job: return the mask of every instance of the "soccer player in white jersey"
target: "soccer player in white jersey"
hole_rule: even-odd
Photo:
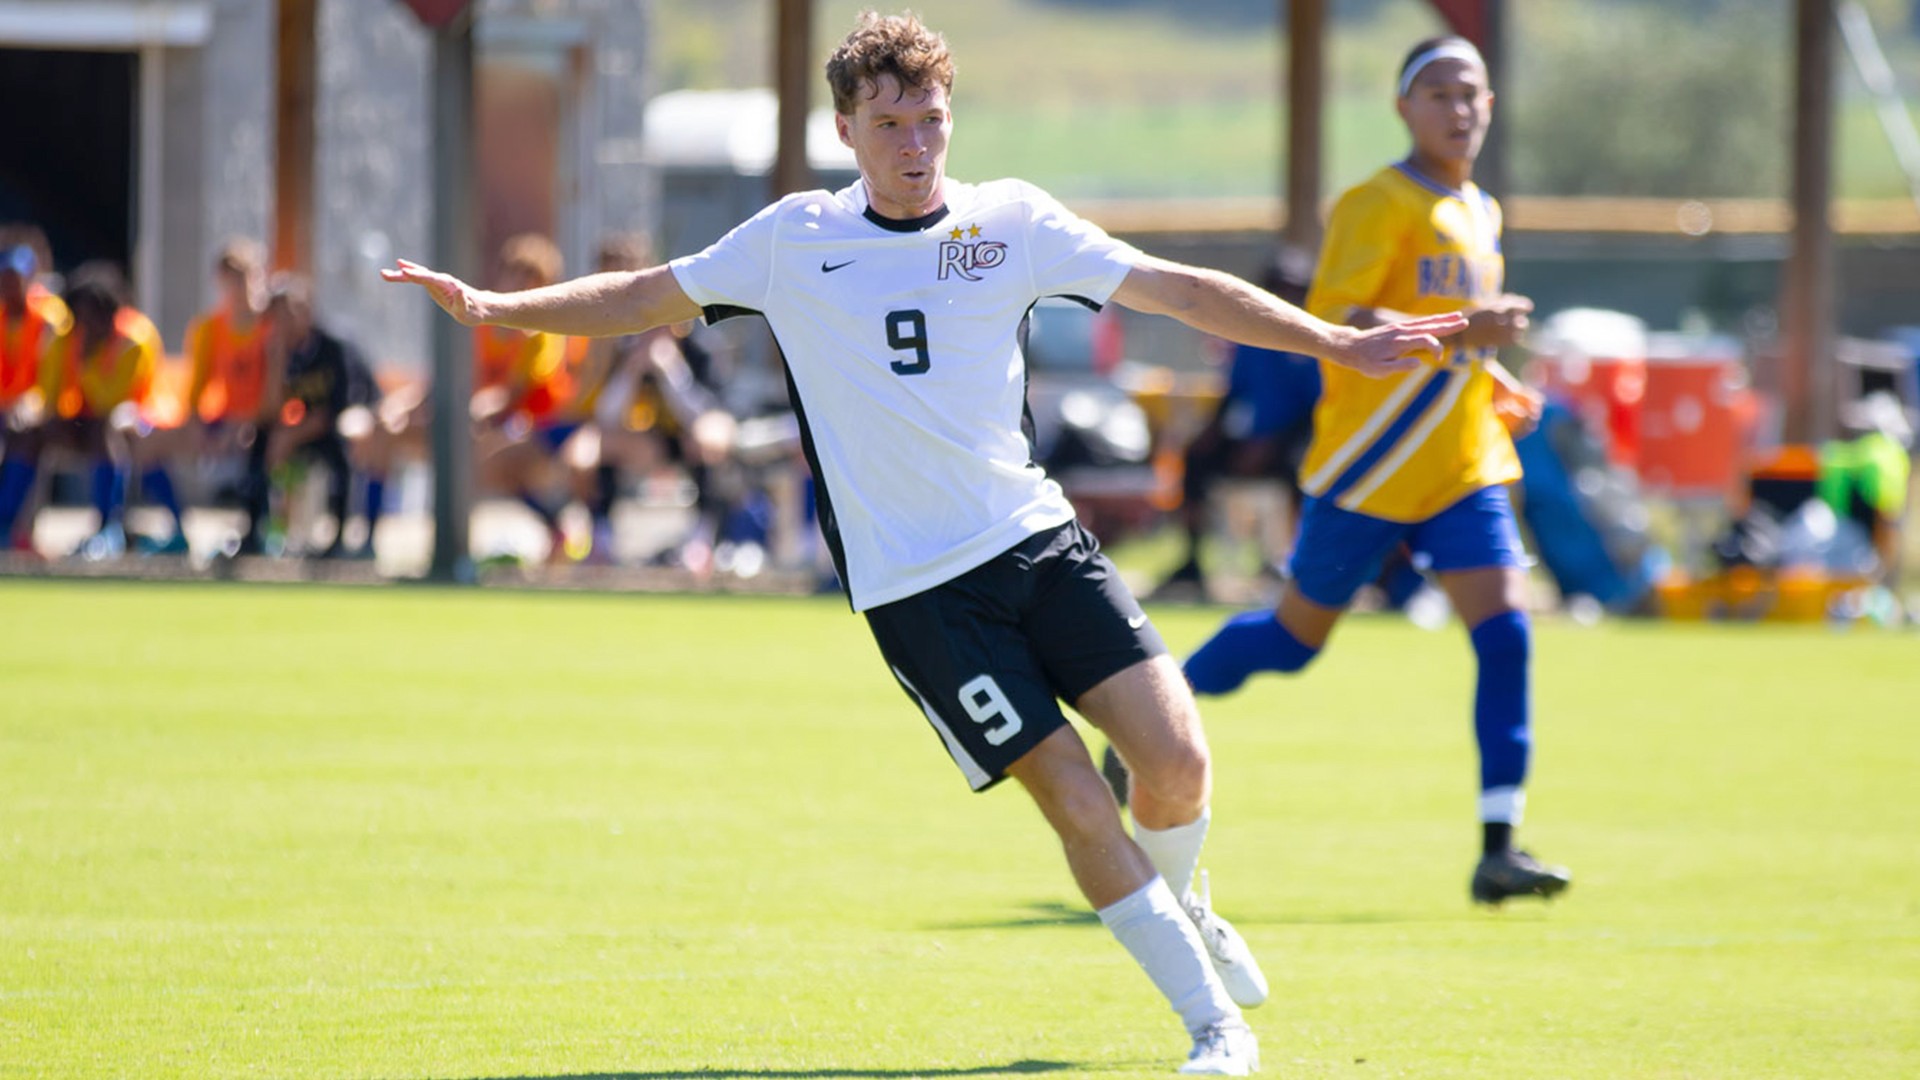
[[[826,65],[840,139],[853,149],[861,178],[843,190],[799,192],[771,205],[702,252],[646,271],[598,274],[527,292],[494,294],[408,261],[384,272],[387,281],[420,283],[456,320],[583,336],[623,335],[696,317],[760,313],[779,342],[817,485],[820,518],[854,609],[867,617],[884,661],[975,791],[1011,776],[1027,790],[1062,843],[1070,871],[1091,905],[1181,1017],[1193,1043],[1181,1072],[1244,1075],[1258,1067],[1258,1043],[1239,1010],[1264,1001],[1268,986],[1246,944],[1192,887],[1209,820],[1210,760],[1196,705],[1177,664],[1055,484],[1036,463],[1024,428],[1026,372],[1018,328],[1038,298],[1059,295],[1167,315],[1231,341],[1314,354],[1377,376],[1410,369],[1465,323],[1452,314],[1361,330],[1322,322],[1233,276],[1156,259],[1114,239],[1018,179],[971,185],[946,177],[953,65],[943,39],[910,16],[865,15]],[[1106,783],[1058,703],[1062,699],[1108,736],[1132,770],[1130,838]]]

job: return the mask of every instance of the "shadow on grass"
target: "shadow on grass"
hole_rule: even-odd
[[[1328,926],[1394,924],[1428,924],[1464,921],[1474,913],[1468,912],[1458,916],[1437,916],[1430,913],[1415,914],[1396,912],[1335,911],[1318,913],[1282,914],[1267,916],[1232,916],[1231,921],[1237,926]]]
[[[922,924],[920,928],[926,930],[966,930],[1011,929],[1100,924],[1098,915],[1083,906],[1054,902],[1035,902],[1027,905],[1027,915],[1017,915],[1002,919],[989,919],[965,922]]]
[[[885,1080],[914,1077],[966,1077],[1045,1073],[1082,1068],[1074,1063],[1036,1060],[1021,1060],[1004,1065],[990,1065],[962,1068],[901,1069],[893,1068],[752,1069],[673,1070],[582,1074],[564,1076],[495,1078],[490,1080],[807,1080],[812,1077],[827,1080]]]
[[[1323,926],[1432,923],[1468,921],[1483,912],[1464,911],[1456,915],[1382,911],[1331,911],[1258,915],[1223,913],[1237,926]],[[1015,929],[1084,925],[1099,926],[1099,916],[1085,907],[1057,902],[1035,902],[1027,905],[1026,914],[964,922],[921,924],[919,929],[933,931]]]

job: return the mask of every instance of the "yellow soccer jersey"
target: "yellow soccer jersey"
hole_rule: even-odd
[[[40,363],[40,391],[56,417],[107,420],[114,409],[125,401],[139,401],[152,374],[146,346],[119,330],[87,351],[81,349],[81,333],[76,326],[50,343]]]
[[[1302,489],[1347,510],[1402,523],[1429,519],[1474,490],[1519,479],[1520,467],[1510,436],[1491,407],[1493,349],[1449,350],[1444,362],[1380,380],[1322,361],[1323,392],[1314,415],[1314,438],[1302,470]],[[1411,315],[1444,314],[1489,302],[1502,294],[1504,266],[1500,248],[1501,220],[1498,204],[1473,184],[1458,192],[1420,175],[1403,163],[1386,168],[1341,197],[1333,212],[1306,308],[1320,318],[1340,323],[1357,307],[1380,307]]]

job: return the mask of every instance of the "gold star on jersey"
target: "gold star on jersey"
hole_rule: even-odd
[[[989,270],[1004,264],[1007,254],[1007,244],[993,241],[962,242],[962,237],[980,238],[983,229],[977,224],[967,228],[955,227],[950,234],[950,239],[939,244],[938,279],[944,281],[953,275],[968,281],[981,281],[978,271]]]

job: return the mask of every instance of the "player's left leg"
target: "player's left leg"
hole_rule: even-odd
[[[0,453],[0,548],[15,549],[15,524],[32,493],[42,451],[47,438],[46,427],[42,425],[7,432],[3,449]],[[29,517],[23,538],[30,542],[33,524]]]
[[[335,558],[346,554],[347,547],[345,538],[349,519],[349,505],[353,476],[345,442],[335,432],[333,424],[329,423],[315,436],[296,449],[324,463],[328,471],[327,510],[334,522],[334,537],[320,554],[322,558]]]
[[[125,552],[124,511],[131,456],[124,438],[103,419],[83,419],[70,422],[72,444],[91,464],[90,490],[92,503],[99,517],[100,530],[83,543],[78,553],[91,560],[116,559]]]
[[[1565,868],[1542,865],[1513,844],[1513,834],[1523,818],[1531,745],[1531,628],[1527,613],[1527,562],[1504,488],[1495,487],[1468,497],[1416,529],[1414,545],[1430,557],[1439,582],[1467,627],[1478,665],[1474,715],[1481,767],[1480,811],[1483,851],[1470,888],[1475,899],[1490,904],[1518,895],[1552,896],[1571,883]]]
[[[158,505],[168,513],[173,525],[172,534],[164,540],[141,536],[137,542],[138,549],[144,554],[167,555],[183,555],[188,553],[182,508],[173,483],[171,465],[176,462],[191,465],[188,457],[193,441],[189,433],[179,428],[153,428],[142,421],[130,434],[134,476],[138,478],[140,492],[147,501]]]

